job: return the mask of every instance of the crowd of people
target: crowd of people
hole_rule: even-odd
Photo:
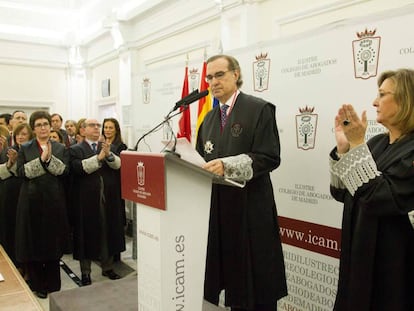
[[[36,111],[31,114],[29,119],[24,111],[18,110],[11,114],[0,114],[0,215],[0,243],[24,277],[35,294],[40,298],[46,298],[48,293],[60,290],[61,286],[59,261],[63,255],[73,253],[73,257],[80,261],[81,279],[82,286],[91,285],[91,261],[100,261],[103,275],[112,280],[121,278],[113,269],[114,260],[119,260],[121,252],[125,250],[124,227],[126,223],[124,202],[121,197],[120,172],[120,152],[128,148],[122,140],[119,122],[114,118],[103,119],[103,124],[92,118],[83,118],[78,121],[67,119],[62,129],[63,118],[58,113],[50,114],[45,111]]]

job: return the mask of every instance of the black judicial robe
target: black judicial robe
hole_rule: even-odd
[[[95,156],[88,143],[85,141],[70,147],[72,183],[71,188],[73,193],[72,200],[71,212],[73,224],[73,234],[74,244],[73,257],[78,260],[84,259],[101,260],[103,254],[103,247],[107,249],[107,255],[112,256],[125,250],[125,244],[122,203],[121,205],[120,175],[119,170],[111,169],[104,160],[101,167],[90,174],[86,173],[82,165],[82,160]],[[116,153],[113,149],[114,145],[111,145],[111,152]],[[100,144],[97,151],[100,152]],[[101,215],[101,210],[105,211]]]
[[[414,135],[410,135],[393,144],[389,144],[389,137],[382,133],[367,142],[381,175],[358,188],[353,197],[346,189],[337,189],[331,186],[331,193],[336,200],[344,202],[339,280],[337,297],[334,310],[339,311],[369,310],[382,311],[403,311],[414,310],[413,294],[414,290],[414,230],[406,213],[414,209]]]
[[[121,152],[128,149],[127,145],[121,141],[117,142],[113,142],[111,148],[113,150],[112,152],[119,156]],[[126,218],[125,203],[124,199],[121,199],[121,206],[122,214],[123,224],[125,227],[127,223]],[[118,171],[114,171],[116,180],[120,180],[121,179],[120,174],[120,170],[116,170]],[[119,183],[119,185],[118,190],[121,191],[121,187]],[[121,195],[120,195],[121,197],[123,196]]]
[[[16,260],[15,244],[16,218],[17,205],[21,186],[23,179],[14,175],[4,180],[0,180],[0,228],[1,234],[4,238],[0,242],[10,258],[17,267],[19,265]],[[0,163],[2,164],[8,162],[7,151],[5,148],[0,156]],[[18,145],[12,147],[18,149]]]
[[[7,223],[6,218],[3,201],[4,203],[4,192],[5,194],[4,187],[4,182],[1,178],[0,181],[0,243],[4,248],[4,245],[6,237],[6,227]],[[4,148],[0,153],[0,164],[7,162],[7,157],[6,152],[7,148]]]
[[[25,164],[35,159],[40,157],[40,153],[36,138],[22,145],[18,153],[17,164],[17,173],[19,177],[23,178],[17,207],[16,226],[16,257],[19,262],[31,262],[38,261],[42,262],[56,260],[60,259],[64,250],[67,246],[68,232],[68,222],[66,210],[66,205],[63,180],[63,176],[67,174],[69,170],[69,155],[63,144],[52,141],[52,154],[66,165],[64,172],[60,175],[56,176],[47,171],[43,175],[29,179],[25,173]]]
[[[242,188],[213,184],[212,192],[204,291],[205,299],[217,305],[220,290],[225,288],[226,305],[250,308],[257,304],[276,304],[277,300],[287,294],[284,263],[281,245],[275,200],[269,173],[280,165],[280,145],[275,116],[275,106],[255,97],[240,92],[226,123],[222,133],[220,127],[220,110],[218,106],[208,113],[199,129],[196,150],[208,161],[218,158],[242,154],[248,154],[253,159],[253,178]]]

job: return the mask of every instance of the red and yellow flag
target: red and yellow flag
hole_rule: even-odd
[[[191,142],[191,125],[190,110],[190,106],[181,106],[179,110],[183,112],[179,121],[179,130],[177,134],[178,138],[182,137],[186,137],[189,142]],[[186,64],[185,70],[185,74],[182,91],[182,94],[181,98],[183,98],[189,95],[188,74],[188,64]]]
[[[206,69],[207,65],[205,60],[204,60],[200,86],[199,92],[200,91],[201,92],[208,89],[209,90],[209,94],[199,100],[198,111],[198,116],[196,126],[196,135],[198,134],[198,130],[206,115],[212,108],[212,97],[210,93],[210,89],[208,84],[205,79],[206,75]]]

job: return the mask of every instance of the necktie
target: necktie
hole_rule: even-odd
[[[221,127],[223,128],[225,125],[227,118],[227,111],[229,107],[229,106],[225,104],[220,108],[221,110]]]
[[[91,144],[93,152],[96,153],[97,149],[97,144],[95,143],[93,143]]]

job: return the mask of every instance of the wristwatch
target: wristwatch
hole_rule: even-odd
[[[110,155],[105,158],[107,162],[113,162],[115,159],[114,155],[111,153],[110,154]]]

